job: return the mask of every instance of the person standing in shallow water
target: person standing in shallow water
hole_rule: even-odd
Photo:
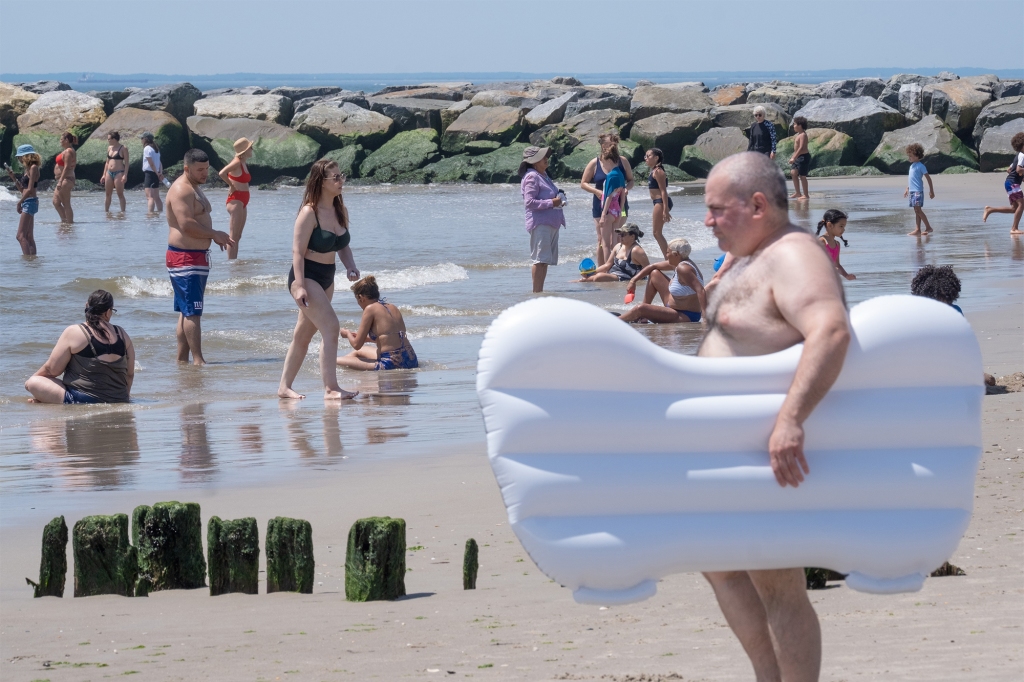
[[[523,197],[526,216],[526,229],[530,235],[530,243],[532,263],[531,272],[534,293],[542,293],[549,265],[557,265],[559,228],[566,226],[562,209],[564,193],[560,193],[547,171],[550,160],[550,149],[531,146],[525,149],[519,171],[521,178],[521,192]]]
[[[77,155],[74,147],[78,144],[77,136],[69,132],[65,132],[61,137],[60,143],[62,148],[55,158],[55,184],[52,202],[61,219],[61,224],[74,224],[74,214],[71,204],[71,195],[75,185],[75,171],[77,164]]]
[[[126,212],[126,202],[124,194],[124,187],[127,175],[129,160],[129,149],[120,143],[120,133],[112,130],[107,137],[108,145],[106,162],[100,179],[105,191],[104,210],[109,214],[112,194],[116,189],[121,213]]]
[[[832,386],[842,369],[851,336],[842,288],[835,268],[814,237],[789,221],[786,181],[780,169],[763,154],[741,153],[725,159],[714,166],[705,186],[706,223],[728,255],[718,274],[708,285],[707,332],[698,350],[698,357],[766,356],[803,342],[804,346],[792,380],[762,452],[780,487],[797,486],[813,474],[804,455],[804,423]],[[705,572],[727,622],[751,661],[757,681],[810,681],[819,679],[821,663],[821,631],[816,613],[808,597],[803,567],[770,570]]]
[[[615,236],[615,229],[626,222],[628,215],[628,192],[635,186],[631,165],[619,152],[619,135],[612,133],[606,133],[598,137],[601,151],[600,155],[589,163],[585,169],[580,184],[581,189],[593,195],[592,210],[598,241],[595,262],[604,263],[610,255],[612,248],[617,242]],[[603,199],[603,190],[605,178],[615,168],[619,168],[626,180],[625,199],[622,205],[622,214],[616,217],[610,216],[602,218],[604,204]]]
[[[253,155],[253,143],[243,136],[233,143],[235,154],[234,158],[219,172],[219,176],[228,186],[230,190],[226,200],[226,207],[230,217],[229,230],[234,245],[228,248],[228,260],[237,259],[238,248],[247,217],[247,208],[250,198],[249,183],[253,180],[245,162]]]
[[[147,197],[147,208],[150,214],[162,213],[163,207],[160,195],[160,187],[163,176],[163,169],[159,147],[155,141],[153,133],[145,132],[140,137],[144,145],[142,167],[144,178],[143,186]]]
[[[16,205],[16,211],[20,214],[16,238],[22,249],[23,255],[36,255],[37,251],[34,239],[34,217],[38,210],[37,188],[40,178],[41,158],[32,145],[26,144],[18,146],[15,155],[25,172],[23,176],[17,178],[9,167],[7,169],[8,175],[15,183],[15,187],[21,194],[20,198]]]
[[[204,309],[204,295],[210,267],[209,249],[214,242],[223,250],[232,243],[229,234],[212,228],[212,206],[200,187],[208,180],[209,160],[205,152],[192,148],[184,156],[184,172],[172,185],[167,194],[167,219],[169,230],[166,264],[174,295],[174,310],[179,313],[176,329],[178,363],[188,363],[190,356],[194,365],[206,365],[201,346],[201,319]]]
[[[359,275],[350,245],[349,216],[342,197],[345,176],[334,161],[325,158],[314,163],[308,176],[301,206],[293,228],[292,266],[288,278],[288,288],[298,308],[297,321],[286,356],[277,396],[283,399],[301,399],[305,397],[292,388],[314,335],[319,331],[321,335],[319,360],[325,400],[352,399],[358,394],[340,389],[337,378],[337,353],[341,327],[332,303],[337,257],[346,267],[348,281],[358,281]]]

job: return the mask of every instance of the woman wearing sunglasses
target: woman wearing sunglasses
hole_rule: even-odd
[[[755,120],[748,132],[748,150],[768,155],[771,160],[775,158],[777,139],[777,134],[774,124],[766,119],[766,111],[764,107],[759,105],[752,110]]]

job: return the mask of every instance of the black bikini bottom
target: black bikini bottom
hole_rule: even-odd
[[[333,286],[336,272],[336,263],[324,264],[314,261],[308,259],[304,259],[304,277],[312,280],[321,286],[325,291],[332,286]],[[287,288],[288,286],[289,293],[292,285],[295,280],[294,267],[292,267],[289,272]]]

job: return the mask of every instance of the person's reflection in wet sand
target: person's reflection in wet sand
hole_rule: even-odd
[[[408,432],[402,427],[367,427],[367,443],[372,444],[382,444],[391,440],[408,437]]]
[[[200,403],[185,405],[181,411],[181,452],[180,467],[182,478],[187,481],[208,481],[215,472],[214,454],[209,442],[205,410],[207,405]]]
[[[134,482],[136,466],[140,458],[140,453],[134,411],[126,409],[117,409],[68,419],[36,422],[30,426],[30,437],[33,451],[47,454],[55,458],[61,487],[80,488],[95,490],[114,490],[129,486]]]
[[[1022,239],[1018,236],[1014,236],[1012,239],[1013,244],[1012,251],[1012,259],[1017,261],[1024,260],[1024,239]]]
[[[279,406],[289,437],[289,441],[292,447],[302,459],[315,459],[317,455],[316,450],[312,445],[304,424],[305,419],[300,408],[300,401],[279,400]]]
[[[341,439],[341,430],[340,423],[341,405],[336,403],[325,403],[323,415],[322,419],[323,423],[323,429],[324,447],[326,455],[331,458],[343,456],[342,452],[344,447]]]
[[[412,393],[418,388],[417,374],[409,370],[393,370],[376,373],[377,382],[376,391],[369,390],[365,391],[374,405],[407,406],[411,404]]]
[[[291,445],[303,460],[312,463],[324,454],[329,458],[344,457],[343,452],[344,446],[341,439],[340,419],[342,404],[338,403],[330,404],[325,403],[322,414],[323,448],[322,454],[313,444],[313,439],[306,427],[307,418],[305,414],[311,408],[300,409],[300,403],[296,401],[281,401],[279,404]]]
[[[251,454],[262,454],[264,449],[262,432],[260,423],[261,413],[258,405],[252,405],[243,407],[238,410],[242,414],[242,418],[248,420],[247,423],[239,424],[239,433],[238,442],[242,451]]]

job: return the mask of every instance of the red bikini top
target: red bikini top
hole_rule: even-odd
[[[241,174],[237,176],[233,176],[228,173],[228,178],[233,181],[242,184],[248,184],[252,179],[250,174],[246,168],[242,166],[243,169]]]

